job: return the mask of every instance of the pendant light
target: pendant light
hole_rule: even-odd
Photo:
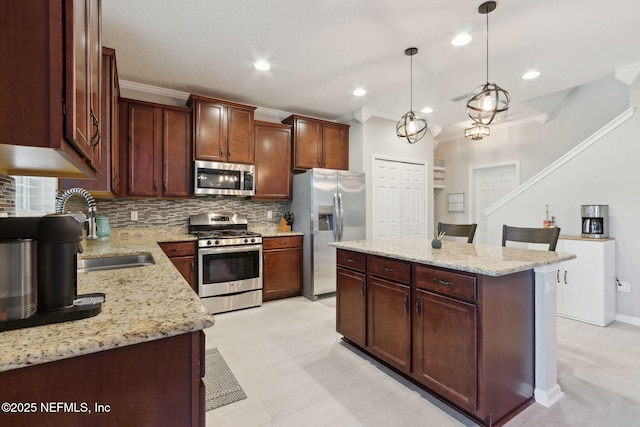
[[[487,1],[479,6],[478,10],[480,14],[486,15],[486,50],[487,54],[486,67],[486,83],[475,88],[470,94],[467,100],[467,112],[470,118],[475,122],[481,125],[489,125],[496,119],[500,120],[506,113],[509,107],[510,97],[509,93],[494,83],[489,83],[489,52],[489,33],[488,14],[496,8],[496,1]]]
[[[397,136],[405,142],[409,144],[414,144],[425,136],[427,129],[427,120],[417,115],[412,109],[412,58],[418,51],[418,49],[414,47],[405,49],[405,55],[410,56],[411,60],[411,88],[410,111],[403,115],[397,123],[396,128]]]
[[[473,140],[480,140],[486,137],[490,136],[490,127],[482,125],[475,123],[472,127],[465,129],[465,137],[471,138]]]

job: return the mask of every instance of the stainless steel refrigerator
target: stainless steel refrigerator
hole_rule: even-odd
[[[336,248],[328,246],[329,242],[338,241],[362,240],[366,238],[365,213],[365,173],[315,168],[293,176],[293,198],[289,206],[294,215],[292,230],[304,233],[303,244],[303,296],[316,301],[319,296],[336,292]]]

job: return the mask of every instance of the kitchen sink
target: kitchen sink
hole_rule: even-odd
[[[105,257],[81,259],[77,260],[77,268],[78,272],[87,272],[111,270],[147,266],[155,264],[155,261],[151,253],[146,252],[136,254]]]

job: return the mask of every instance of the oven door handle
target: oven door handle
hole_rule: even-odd
[[[222,246],[214,247],[200,248],[198,252],[199,255],[204,255],[224,253],[233,253],[253,251],[261,251],[263,246],[259,244],[257,245],[250,245],[228,246]]]

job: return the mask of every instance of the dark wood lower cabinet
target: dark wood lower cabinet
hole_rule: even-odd
[[[487,276],[337,249],[337,331],[351,342],[483,425],[502,425],[534,401],[534,278],[532,270],[500,276]],[[359,282],[366,279],[364,307],[360,303]],[[365,333],[364,343],[358,333]]]
[[[366,349],[375,355],[406,374],[410,372],[411,342],[410,286],[405,285],[374,277],[368,277],[367,284],[367,323],[368,333]]]
[[[337,271],[336,302],[336,330],[347,339],[360,346],[364,347],[366,344],[366,277],[363,273],[339,267]]]
[[[263,301],[266,301],[300,295],[302,290],[302,240],[303,236],[283,236],[279,237],[263,237]]]
[[[35,404],[34,411],[22,410],[18,413],[0,411],[0,426],[28,426],[197,426],[204,425],[204,402],[202,398],[203,388],[201,378],[204,374],[204,336],[201,330],[190,333],[8,371],[0,372],[2,402],[14,402],[26,405]]]
[[[471,304],[422,290],[417,288],[414,299],[415,314],[413,322],[413,375],[417,380],[466,410],[475,411],[477,407],[477,341],[476,306]]]
[[[196,264],[196,241],[184,241],[182,242],[160,242],[159,246],[168,257],[173,264],[189,284],[195,292],[198,292],[198,287],[195,264]]]

